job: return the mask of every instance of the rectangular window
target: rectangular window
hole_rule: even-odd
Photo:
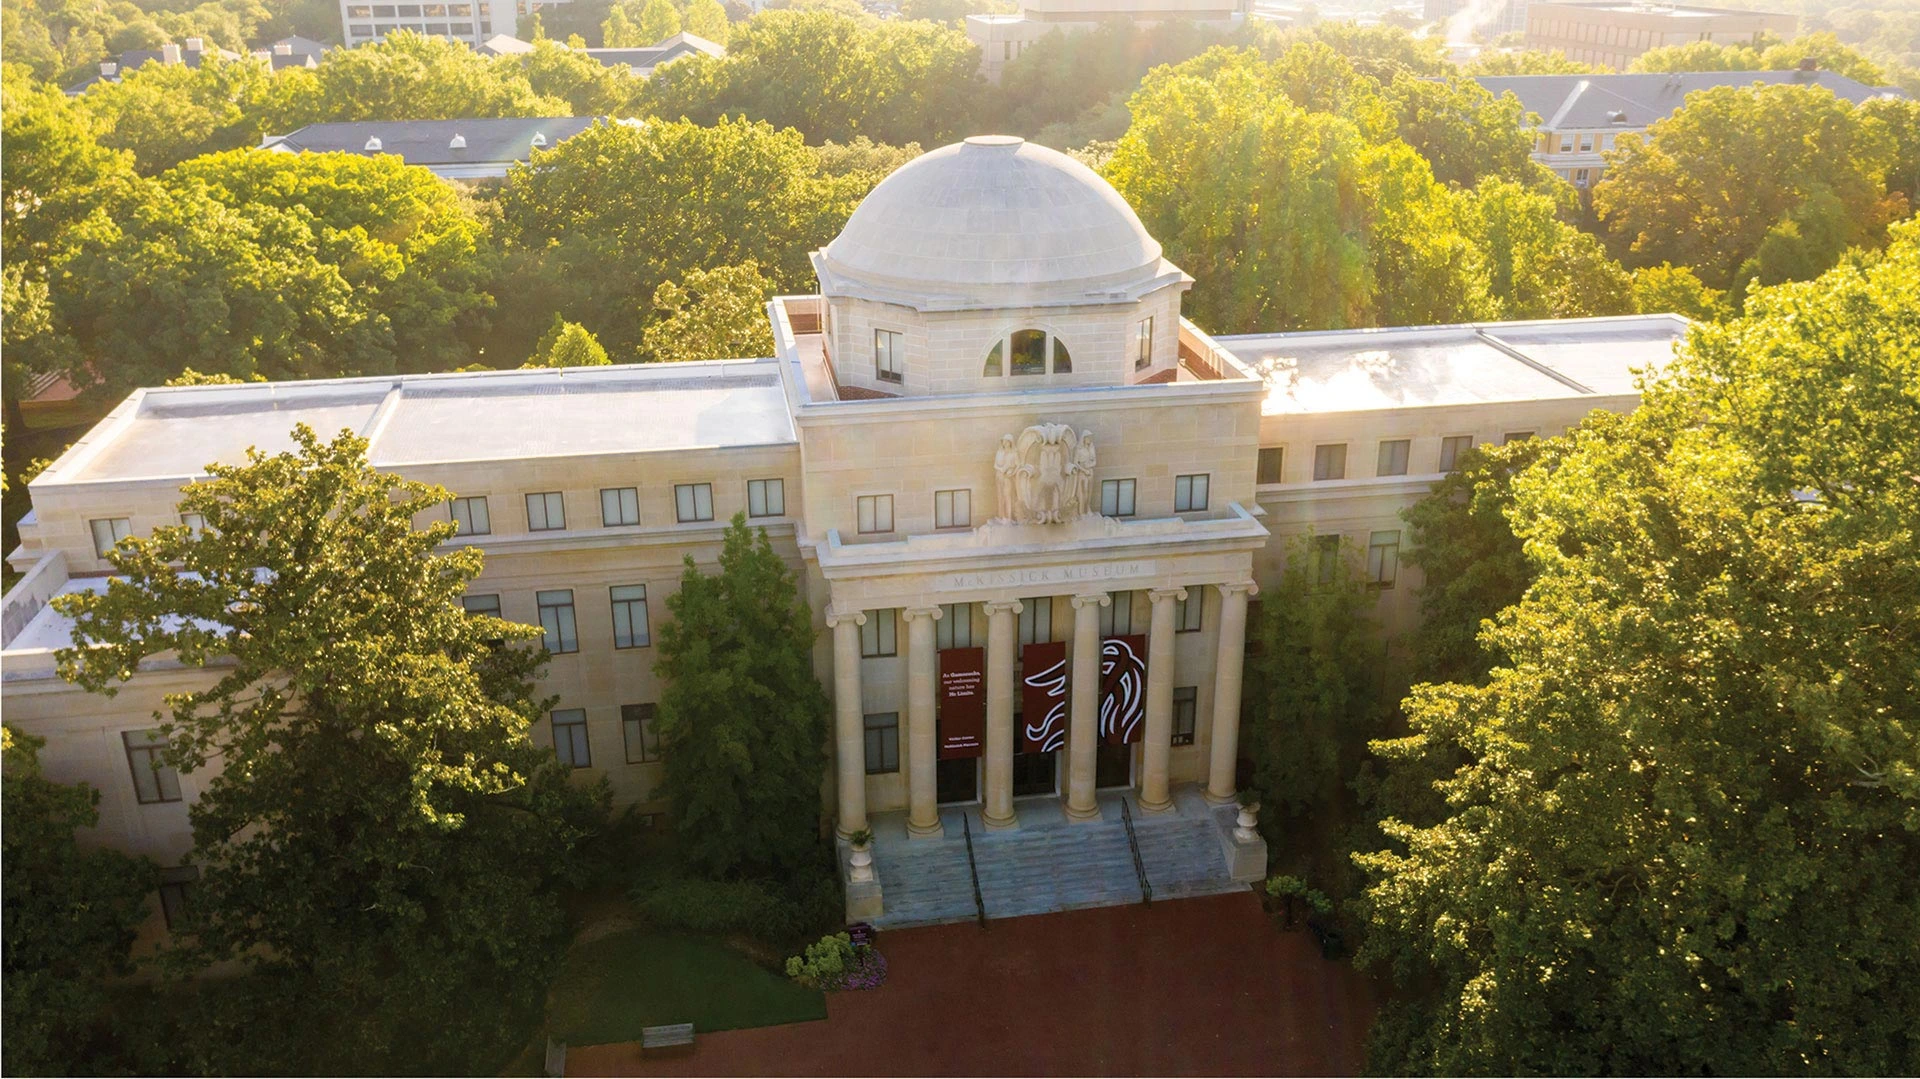
[[[1174,687],[1172,706],[1173,719],[1171,745],[1194,745],[1197,722],[1197,686]]]
[[[461,602],[466,613],[488,615],[501,618],[501,603],[499,594],[470,594],[462,597]]]
[[[638,493],[635,487],[604,489],[600,491],[603,525],[607,527],[639,524]]]
[[[158,892],[165,923],[169,931],[174,930],[186,915],[194,886],[200,877],[200,869],[194,866],[176,866],[161,868]]]
[[[1315,447],[1314,481],[1321,481],[1345,479],[1347,447],[1344,443],[1335,445],[1323,445]]]
[[[1210,476],[1206,474],[1176,476],[1174,508],[1176,512],[1198,512],[1208,509]]]
[[[682,523],[709,521],[714,519],[711,483],[675,484],[676,517]]]
[[[1202,618],[1204,607],[1204,588],[1200,586],[1188,586],[1187,591],[1187,598],[1176,601],[1176,632],[1196,632],[1202,629]]]
[[[972,623],[972,603],[942,604],[943,615],[936,623],[936,647],[940,649],[971,647],[975,644]]]
[[[748,513],[750,517],[776,517],[785,515],[784,498],[784,481],[780,479],[764,479],[748,481]]]
[[[182,801],[177,772],[161,760],[168,743],[156,728],[122,733],[123,743],[132,774],[137,800],[141,805]]]
[[[1519,432],[1509,432],[1504,434],[1503,439],[1503,444],[1507,444],[1515,442],[1524,441],[1534,437],[1535,433],[1531,431],[1521,431]]]
[[[1153,362],[1153,338],[1154,318],[1150,316],[1136,324],[1136,348],[1135,365],[1137,370],[1151,367]]]
[[[457,535],[490,535],[490,517],[487,499],[484,495],[451,499],[449,505],[451,518],[457,525]]]
[[[857,496],[857,530],[862,534],[885,533],[893,531],[893,499],[891,495]]]
[[[1021,645],[1051,642],[1053,638],[1051,625],[1052,601],[1050,597],[1040,597],[1022,600],[1022,609],[1018,615],[1019,641]]]
[[[1133,606],[1134,591],[1120,591],[1109,593],[1110,605],[1100,609],[1100,630],[1103,637],[1126,635],[1134,633]]]
[[[1377,476],[1402,476],[1408,473],[1410,449],[1410,439],[1382,441],[1379,445],[1377,472]]]
[[[1579,148],[1580,152],[1591,152],[1593,149],[1593,135],[1589,133],[1579,135]]]
[[[1284,447],[1265,447],[1258,450],[1257,484],[1277,484],[1283,482]]]
[[[1472,448],[1474,442],[1473,435],[1444,437],[1441,445],[1440,472],[1452,472],[1457,469],[1459,455]]]
[[[645,647],[651,643],[645,585],[614,586],[610,589],[615,645],[617,649]]]
[[[897,712],[884,712],[864,715],[865,749],[865,772],[870,775],[894,773],[899,771],[899,716]]]
[[[198,513],[181,513],[180,518],[181,524],[188,529],[191,537],[195,539],[201,538],[206,530],[206,524],[204,516]]]
[[[574,768],[591,767],[591,759],[585,711],[580,709],[553,710],[551,717],[553,739],[556,754],[562,763]]]
[[[1373,531],[1369,540],[1368,563],[1368,582],[1374,588],[1389,589],[1393,587],[1397,572],[1398,549],[1400,537],[1399,530]]]
[[[1101,511],[1103,515],[1113,517],[1125,517],[1134,516],[1136,511],[1135,493],[1136,489],[1136,479],[1103,480],[1101,488]]]
[[[970,489],[935,491],[935,528],[964,528],[971,527],[971,494]]]
[[[118,541],[131,535],[130,518],[113,518],[111,519],[97,519],[90,521],[92,536],[97,554],[104,557]]]
[[[563,494],[559,492],[545,492],[526,495],[527,512],[530,531],[562,530],[566,527]]]
[[[622,705],[621,709],[624,737],[626,762],[630,764],[647,763],[660,760],[661,756],[657,733],[654,726],[657,706],[652,703]]]
[[[578,652],[578,646],[572,590],[538,591],[536,595],[540,622],[544,631],[543,644],[554,655]]]
[[[896,383],[904,382],[904,335],[898,332],[878,329],[874,331],[876,371],[876,378]]]
[[[896,609],[883,609],[865,610],[866,619],[861,628],[862,658],[892,657],[897,655]]]
[[[1319,585],[1330,585],[1338,578],[1340,566],[1340,535],[1323,535],[1314,537],[1314,548],[1316,556],[1316,580]]]

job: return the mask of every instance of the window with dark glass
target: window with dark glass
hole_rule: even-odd
[[[1052,601],[1050,597],[1024,599],[1018,617],[1019,644],[1023,645],[1052,642]]]
[[[1444,437],[1441,445],[1440,472],[1452,472],[1457,469],[1459,456],[1474,446],[1473,435]]]
[[[874,335],[875,345],[876,377],[882,380],[900,383],[904,378],[904,335],[900,332],[876,329]]]
[[[182,800],[177,771],[163,762],[163,756],[168,744],[167,740],[156,728],[136,731],[123,732],[122,737],[132,776],[137,802],[144,804],[177,802]]]
[[[1010,340],[1011,372],[1014,376],[1046,374],[1046,335],[1042,330],[1027,329],[1013,332]]]
[[[1401,533],[1397,530],[1371,531],[1369,542],[1368,563],[1368,583],[1375,588],[1388,589],[1393,587],[1397,573],[1398,548]]]
[[[650,642],[646,587],[642,585],[612,586],[610,590],[615,647],[619,649],[646,647]]]
[[[466,613],[488,615],[501,618],[501,603],[499,594],[470,594],[461,597],[461,602]]]
[[[864,716],[865,750],[865,772],[870,775],[894,773],[899,771],[899,716],[897,712],[870,713]]]
[[[621,709],[625,747],[626,763],[633,764],[658,761],[661,757],[658,737],[654,727],[657,705],[653,703],[625,704]]]
[[[586,715],[583,709],[554,710],[551,714],[552,735],[556,754],[562,763],[574,768],[591,767],[591,760]]]
[[[1277,484],[1283,482],[1284,447],[1265,447],[1258,450],[1257,484]]]
[[[1202,586],[1188,586],[1186,599],[1177,600],[1176,615],[1176,632],[1198,632],[1202,627],[1202,619],[1205,591]]]
[[[1347,448],[1345,444],[1315,446],[1314,480],[1319,481],[1345,479]]]
[[[1410,451],[1410,440],[1383,440],[1379,445],[1376,475],[1381,476],[1401,476],[1407,474]]]
[[[972,622],[972,605],[967,603],[942,605],[942,617],[935,622],[936,647],[940,649],[972,647],[975,643]]]
[[[1174,687],[1172,706],[1173,724],[1171,744],[1178,746],[1194,744],[1197,724],[1197,686]]]
[[[636,488],[626,487],[611,489],[602,489],[600,493],[602,508],[603,526],[637,525],[639,521],[638,494]]]
[[[1137,370],[1151,367],[1153,360],[1153,338],[1154,318],[1150,316],[1137,323],[1135,339],[1135,365]]]
[[[1341,539],[1338,534],[1314,536],[1314,548],[1316,556],[1316,578],[1318,585],[1330,585],[1338,578],[1340,567],[1340,551]]]
[[[543,642],[548,651],[557,654],[578,652],[578,645],[573,594],[572,590],[552,590],[536,592],[539,619],[544,632]]]
[[[1109,592],[1110,605],[1101,608],[1099,619],[1102,637],[1133,634],[1134,630],[1133,605],[1134,592],[1130,591]]]
[[[862,658],[892,657],[897,655],[896,608],[865,610],[866,619],[861,628]]]

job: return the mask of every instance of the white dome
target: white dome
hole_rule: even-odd
[[[1009,136],[979,136],[926,153],[885,178],[859,205],[840,234],[813,257],[823,291],[830,296],[848,295],[930,309],[1131,301],[1155,287],[1183,278],[1117,191],[1089,168],[1062,153]]]

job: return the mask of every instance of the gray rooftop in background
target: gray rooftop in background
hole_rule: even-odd
[[[1214,340],[1265,379],[1270,390],[1262,410],[1267,413],[1322,413],[1544,399],[1635,394],[1634,372],[1663,365],[1688,323],[1674,315],[1649,316],[1222,337]]]
[[[797,440],[775,361],[736,360],[699,363],[493,372],[153,389],[139,392],[45,472],[37,484],[154,479],[177,480],[199,475],[208,461],[240,462],[250,446],[272,454],[292,447],[291,429],[304,422],[328,438],[346,427],[370,438],[370,462],[381,467],[786,444]]]
[[[1627,129],[1640,129],[1675,112],[1691,92],[1723,86],[1776,85],[1820,86],[1855,105],[1875,96],[1906,96],[1898,88],[1869,86],[1831,71],[1767,71],[1489,76],[1474,79],[1495,96],[1511,91],[1527,111],[1539,115],[1542,127],[1551,130],[1617,127]]]
[[[370,156],[376,153],[397,154],[408,164],[428,166],[527,161],[537,135],[549,149],[601,121],[599,117],[546,117],[542,118],[497,118],[419,121],[372,121],[311,124],[284,136],[268,138],[261,148],[290,151],[347,152]],[[379,150],[367,150],[368,142],[375,137],[381,141]],[[463,147],[452,146],[456,135],[465,141]]]

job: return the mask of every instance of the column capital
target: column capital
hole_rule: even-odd
[[[919,606],[905,608],[901,610],[902,617],[910,622],[919,618],[927,618],[931,620],[937,620],[943,617],[944,612],[942,607],[936,606]]]
[[[999,600],[985,601],[982,605],[985,613],[990,616],[999,613],[1010,613],[1017,614],[1022,612],[1024,606],[1021,600]]]
[[[1071,605],[1077,610],[1092,606],[1111,606],[1111,595],[1105,591],[1098,593],[1073,595],[1071,599]]]
[[[1150,601],[1156,604],[1169,600],[1178,601],[1185,601],[1188,597],[1188,590],[1182,586],[1172,588],[1148,590],[1147,594]]]
[[[1215,586],[1223,596],[1230,596],[1240,592],[1244,592],[1251,596],[1259,594],[1259,587],[1256,581],[1250,580],[1245,581],[1218,583]]]
[[[848,622],[855,626],[863,626],[867,620],[864,610],[842,610],[829,606],[824,617],[828,628],[836,628],[843,622]]]

